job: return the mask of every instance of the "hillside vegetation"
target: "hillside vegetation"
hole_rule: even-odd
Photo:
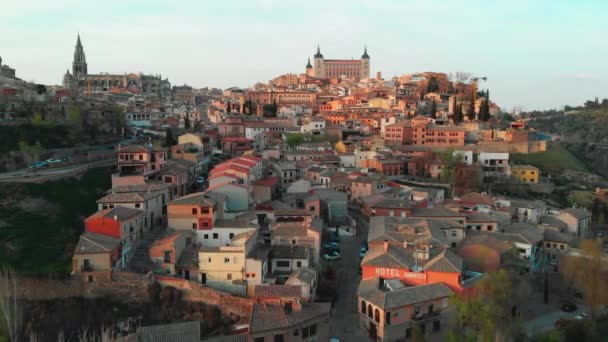
[[[604,100],[602,103],[590,101],[583,107],[573,108],[566,108],[566,111],[556,111],[534,112],[526,114],[530,117],[530,126],[540,131],[556,134],[560,137],[561,144],[569,151],[580,159],[597,173],[608,178],[608,100]]]
[[[64,274],[71,271],[71,257],[79,236],[83,231],[83,219],[96,211],[96,200],[103,196],[104,192],[111,187],[110,180],[110,168],[98,168],[90,170],[80,177],[47,182],[42,184],[24,183],[0,183],[0,266],[5,265],[13,267],[20,272],[44,274],[49,273]]]

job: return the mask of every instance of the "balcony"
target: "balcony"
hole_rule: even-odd
[[[434,309],[433,311],[425,313],[413,314],[412,313],[411,319],[414,321],[421,321],[431,319],[436,317],[440,315],[440,310],[438,309]]]

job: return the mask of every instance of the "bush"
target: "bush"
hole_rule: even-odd
[[[160,301],[160,296],[162,289],[159,283],[155,281],[155,282],[147,286],[147,292],[150,299],[153,303],[159,303]]]

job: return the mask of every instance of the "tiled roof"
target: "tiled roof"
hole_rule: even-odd
[[[151,326],[141,327],[137,328],[137,342],[164,342],[169,341],[192,342],[200,342],[201,338],[200,321],[187,322],[175,323]]]
[[[127,203],[142,202],[160,195],[159,193],[141,193],[115,193],[109,194],[98,200],[97,203]]]
[[[442,272],[451,273],[458,273],[462,272],[463,264],[462,258],[452,252],[448,249],[444,249],[441,253],[431,260],[425,264],[424,269],[426,271]]]
[[[76,254],[103,253],[109,252],[119,247],[120,245],[120,239],[118,239],[99,234],[86,232],[81,235],[79,241],[74,252]]]
[[[373,266],[389,268],[404,268],[409,269],[415,262],[413,256],[405,248],[389,245],[387,251],[385,251],[383,246],[369,246],[371,247],[366,254],[361,263],[362,266]]]
[[[296,279],[298,280],[306,283],[311,284],[313,280],[317,277],[317,273],[314,269],[307,267],[302,267],[291,274],[287,281],[288,284],[290,280],[294,280]]]
[[[214,194],[203,192],[198,192],[181,197],[170,202],[170,205],[189,205],[210,206],[214,206],[216,203],[215,198],[224,196],[219,194]]]
[[[419,303],[423,303],[442,298],[448,297],[454,292],[443,283],[436,283],[424,285],[399,287],[399,288],[392,290],[384,288],[380,278],[375,277],[361,281],[358,290],[358,295],[363,299],[385,310],[394,309]]]
[[[135,216],[143,215],[143,211],[137,209],[125,207],[118,206],[118,207],[102,210],[97,212],[93,214],[86,219],[89,219],[99,217],[114,219],[115,216],[119,221],[123,221]]]
[[[467,215],[466,222],[469,223],[481,223],[494,222],[498,222],[498,220],[497,220],[491,216],[488,215],[480,212],[477,212]]]
[[[461,202],[465,202],[477,204],[481,204],[485,205],[490,206],[494,204],[494,202],[492,198],[488,196],[480,194],[476,192],[471,192],[460,196],[460,200]]]
[[[307,236],[308,229],[302,222],[298,223],[277,224],[273,228],[273,235],[280,236]]]
[[[575,218],[579,220],[585,219],[591,217],[591,213],[585,209],[581,208],[568,208],[563,210],[563,212],[569,214]]]
[[[140,192],[150,192],[163,191],[168,189],[169,187],[168,185],[161,183],[146,183],[142,184],[124,185],[113,187],[105,193],[119,193]]]
[[[328,319],[331,308],[331,303],[306,303],[302,304],[302,309],[298,311],[294,311],[290,313],[286,313],[283,307],[278,305],[261,303],[254,303],[252,310],[249,329],[250,333],[257,333],[271,330],[284,329],[304,323],[316,319]]]
[[[301,299],[301,286],[283,285],[256,285],[254,292],[254,297],[259,297],[288,298],[292,298]]]

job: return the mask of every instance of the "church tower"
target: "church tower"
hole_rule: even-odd
[[[314,75],[313,66],[311,65],[310,58],[308,58],[308,61],[306,67],[306,75],[310,77],[314,77]]]
[[[314,77],[320,78],[324,78],[325,77],[324,58],[320,51],[320,48],[318,44],[316,55],[315,53],[314,58]]]
[[[84,51],[79,34],[78,36],[74,54],[72,75],[77,79],[83,79],[88,73],[86,59]]]
[[[360,79],[368,79],[370,76],[370,57],[367,52],[367,47],[365,46],[364,52],[362,56],[361,55],[360,74]]]

